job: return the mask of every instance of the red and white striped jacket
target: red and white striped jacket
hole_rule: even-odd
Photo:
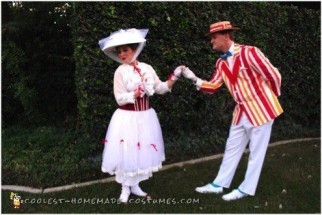
[[[210,81],[203,81],[199,78],[196,84],[200,90],[205,92],[214,93],[221,87],[224,82],[237,104],[234,110],[232,124],[237,125],[243,111],[252,124],[258,126],[270,121],[280,115],[283,111],[277,98],[281,93],[281,76],[279,72],[269,61],[257,47],[234,44],[233,63],[232,72],[229,68],[228,62],[226,60],[218,59],[216,63],[216,67],[213,75]]]

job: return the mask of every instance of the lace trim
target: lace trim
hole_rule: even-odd
[[[112,174],[110,175],[121,174],[124,176],[131,176],[131,177],[143,174],[150,174],[150,173],[159,171],[162,167],[162,164],[159,165],[154,167],[147,168],[149,169],[140,170],[140,169],[134,172],[125,172],[117,170],[118,171],[110,171],[106,169],[103,167],[101,167],[102,172]]]

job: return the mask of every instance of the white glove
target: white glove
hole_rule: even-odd
[[[183,72],[183,76],[188,79],[190,79],[195,82],[197,81],[197,76],[187,67],[186,67]]]
[[[170,76],[169,79],[175,81],[179,79],[183,71],[186,67],[182,65],[180,66],[178,66]]]
[[[177,77],[179,78],[179,76],[180,78],[183,71],[186,67],[182,65],[180,66],[179,66],[174,70],[173,74]]]

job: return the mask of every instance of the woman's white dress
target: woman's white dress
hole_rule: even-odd
[[[140,181],[145,180],[152,176],[153,172],[157,171],[162,167],[162,163],[165,159],[163,138],[159,121],[156,113],[154,109],[149,107],[149,97],[155,93],[159,94],[163,94],[170,91],[166,82],[161,81],[152,67],[147,64],[139,62],[137,66],[139,69],[139,73],[133,66],[126,64],[120,65],[116,71],[114,77],[114,96],[120,108],[115,111],[108,126],[103,154],[102,165],[101,170],[110,174],[115,174],[116,181],[124,185],[132,186],[137,185]],[[145,95],[141,98],[135,99],[134,94],[135,89],[140,85],[143,89]],[[144,76],[144,81],[142,81],[140,75]],[[131,106],[132,110],[127,108]]]

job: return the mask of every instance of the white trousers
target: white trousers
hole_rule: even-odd
[[[260,175],[270,138],[272,127],[274,120],[260,126],[256,126],[252,125],[245,115],[244,112],[238,125],[231,125],[229,136],[227,140],[223,159],[217,176],[213,182],[218,185],[227,188],[229,188],[236,170],[239,162],[245,150],[248,143],[250,152],[248,162],[247,168],[244,180],[240,185],[239,188],[241,191],[249,195],[255,195],[256,190]]]

